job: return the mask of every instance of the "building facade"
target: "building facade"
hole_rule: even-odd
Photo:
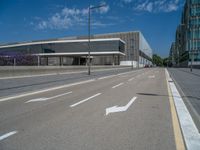
[[[10,65],[7,63],[18,65],[37,65],[35,64],[42,65],[85,65],[88,59],[88,39],[77,40],[73,40],[55,39],[57,40],[40,41],[20,43],[5,45],[0,46],[0,65]],[[104,57],[106,56],[110,58],[110,64],[119,64],[119,60],[112,59],[121,55],[126,55],[124,54],[125,48],[125,42],[118,38],[111,38],[109,39],[92,39],[90,43],[91,53],[91,60],[95,57]]]
[[[173,65],[176,66],[185,66],[183,67],[194,65],[192,66],[199,67],[200,67],[200,1],[198,0],[186,0],[183,11],[180,25],[177,27],[175,41],[175,51],[177,51],[173,54],[178,56],[175,64]],[[173,56],[174,58],[177,56]]]
[[[187,34],[187,49],[189,52],[189,65],[191,65],[191,62],[193,66],[197,65],[200,66],[200,1],[198,0],[188,0],[186,4],[188,8],[187,7],[188,11],[187,16],[188,17]]]
[[[169,66],[175,66],[177,64],[177,60],[176,62],[178,56],[177,55],[176,46],[174,41],[171,45],[169,57],[169,60],[171,65]]]
[[[3,45],[0,46],[0,65],[9,65],[8,63],[4,63],[5,61],[2,62],[3,59],[9,61],[11,65],[16,64],[26,65],[28,61],[24,60],[24,63],[20,63],[22,56],[26,56],[34,64],[45,65],[87,65],[88,59],[88,53],[90,50],[91,56],[90,60],[93,65],[127,65],[135,67],[143,67],[147,65],[149,66],[152,65],[151,58],[152,60],[152,50],[148,43],[140,31],[133,31],[129,32],[124,32],[114,33],[100,34],[91,36],[90,49],[88,43],[88,36],[66,37],[62,38],[53,40],[39,41],[11,44]]]
[[[152,65],[152,57],[153,53],[152,49],[149,44],[146,40],[143,35],[140,31],[131,31],[129,32],[123,32],[113,33],[99,34],[93,35],[92,39],[93,37],[94,39],[103,38],[107,39],[112,38],[119,38],[123,40],[126,44],[125,45],[125,56],[120,56],[120,64],[123,65],[134,65],[134,67],[143,67],[146,65]],[[80,38],[86,38],[84,37],[77,37]],[[99,61],[101,61],[100,59]]]

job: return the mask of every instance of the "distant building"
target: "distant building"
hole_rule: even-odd
[[[175,49],[176,53],[175,51],[176,57],[175,55],[176,59],[176,66],[180,67],[183,66],[187,66],[188,64],[188,58],[189,58],[188,56],[186,36],[186,29],[184,24],[180,24],[177,28],[176,32],[175,43]]]
[[[176,62],[177,58],[177,54],[175,42],[173,42],[170,49],[169,60],[170,61],[172,66],[176,66],[177,64],[177,60]]]
[[[187,22],[187,50],[189,53],[189,65],[191,64],[191,60],[193,61],[193,65],[197,65],[200,66],[200,1],[198,0],[188,0],[186,4],[188,8],[185,9],[188,11],[187,16],[188,18],[186,24]]]
[[[19,43],[3,45],[0,46],[0,57],[6,59],[11,60],[12,64],[16,61],[18,65],[27,65],[25,64],[21,64],[16,60],[14,60],[16,56],[20,56],[20,54],[31,56],[33,56],[36,58],[31,62],[39,63],[39,65],[86,65],[88,53],[88,36],[78,36],[76,37],[66,37],[54,40],[38,41]],[[146,65],[152,65],[151,58],[152,60],[152,50],[148,43],[140,31],[132,31],[130,32],[124,32],[114,33],[100,34],[91,36],[91,42],[90,47],[92,64],[97,65],[132,65],[135,67],[143,67]]]
[[[190,66],[192,61],[192,65],[196,67],[200,67],[200,1],[198,0],[186,0],[186,1],[182,15],[181,22],[181,24],[177,27],[175,41],[175,47],[176,54],[179,56],[176,58],[177,63],[174,65],[179,66]]]

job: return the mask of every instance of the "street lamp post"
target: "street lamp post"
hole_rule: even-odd
[[[88,13],[88,75],[92,74],[91,73],[90,69],[91,71],[91,65],[90,56],[91,58],[90,51],[91,53],[90,41],[91,37],[90,33],[91,27],[90,29],[91,20],[91,16],[90,18],[91,14],[91,10],[95,9],[99,9],[99,8],[107,6],[105,5],[107,4],[102,4],[104,5],[92,6],[93,7],[89,6],[88,10],[89,8]]]
[[[178,51],[178,67],[180,67],[180,63],[179,65],[180,61],[180,55],[179,51],[180,47],[180,43],[178,46],[177,53]]]
[[[193,67],[193,54],[191,50],[190,55],[191,56],[190,59],[191,59],[190,70],[192,73]]]
[[[193,57],[194,53],[193,54],[194,46],[194,40],[195,36],[194,38],[194,33],[195,31],[193,27],[192,32],[192,41],[191,39],[192,43],[192,44],[191,48],[192,46],[190,53],[191,59],[191,63],[190,70],[192,73],[193,69],[193,59],[194,55]]]
[[[132,71],[134,68],[133,64],[134,58],[134,54],[133,56],[135,48],[134,42],[134,38],[132,42],[133,44],[133,51],[131,57],[132,57],[131,61],[132,61],[131,63],[132,67]]]

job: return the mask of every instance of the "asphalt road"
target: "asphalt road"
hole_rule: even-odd
[[[4,101],[0,101],[0,150],[69,150],[134,150],[171,150],[176,149],[171,115],[170,106],[164,69],[155,68],[151,69],[144,69],[117,75],[106,78],[96,78],[90,82],[84,83],[31,95]]]
[[[181,94],[189,110],[200,132],[200,70],[198,69],[193,69],[193,72],[190,72],[190,68],[170,68],[168,69],[170,73],[170,74],[174,80],[175,80]]]
[[[61,73],[54,75],[34,76],[23,77],[25,76],[18,76],[18,78],[15,77],[11,78],[10,77],[6,78],[5,77],[1,78],[0,79],[0,97],[6,97],[10,95],[15,95],[21,93],[33,91],[37,91],[37,90],[66,84],[82,81],[90,79],[101,78],[99,77],[106,76],[116,74],[128,71],[131,71],[131,68],[126,68],[128,67],[119,69],[118,68],[114,69],[101,69],[96,71],[92,70],[92,72],[90,76],[88,76],[87,72],[83,72],[83,70],[79,71],[75,71],[74,73],[70,74],[61,72]]]

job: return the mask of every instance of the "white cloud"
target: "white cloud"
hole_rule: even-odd
[[[102,27],[113,26],[115,24],[111,23],[103,23],[99,21],[95,21],[97,22],[93,22],[92,25],[91,23],[92,27],[96,28],[97,27]]]
[[[47,22],[45,21],[41,21],[40,23],[39,21],[38,27],[39,29],[43,29],[47,28]]]
[[[103,14],[108,12],[110,8],[109,5],[106,5],[106,6],[99,8],[99,11],[102,15]]]
[[[152,12],[153,8],[153,3],[149,2],[151,3],[148,3],[146,7],[147,9],[147,11]]]
[[[50,17],[46,20],[42,19],[38,17],[37,18],[37,23],[36,28],[39,29],[67,29],[71,27],[79,25],[80,26],[86,25],[87,23],[88,12],[88,8],[81,9],[73,8],[66,8],[68,7],[64,8],[59,12],[56,13]],[[96,12],[100,14],[104,14],[108,12],[109,11],[109,7],[107,4],[106,6],[101,8],[97,11]],[[99,22],[95,24],[98,26],[102,26],[104,25]]]
[[[138,0],[138,1],[134,7],[135,10],[140,11],[142,11],[155,12],[153,13],[158,12],[170,12],[175,11],[179,8],[181,4],[180,5],[180,0]]]

